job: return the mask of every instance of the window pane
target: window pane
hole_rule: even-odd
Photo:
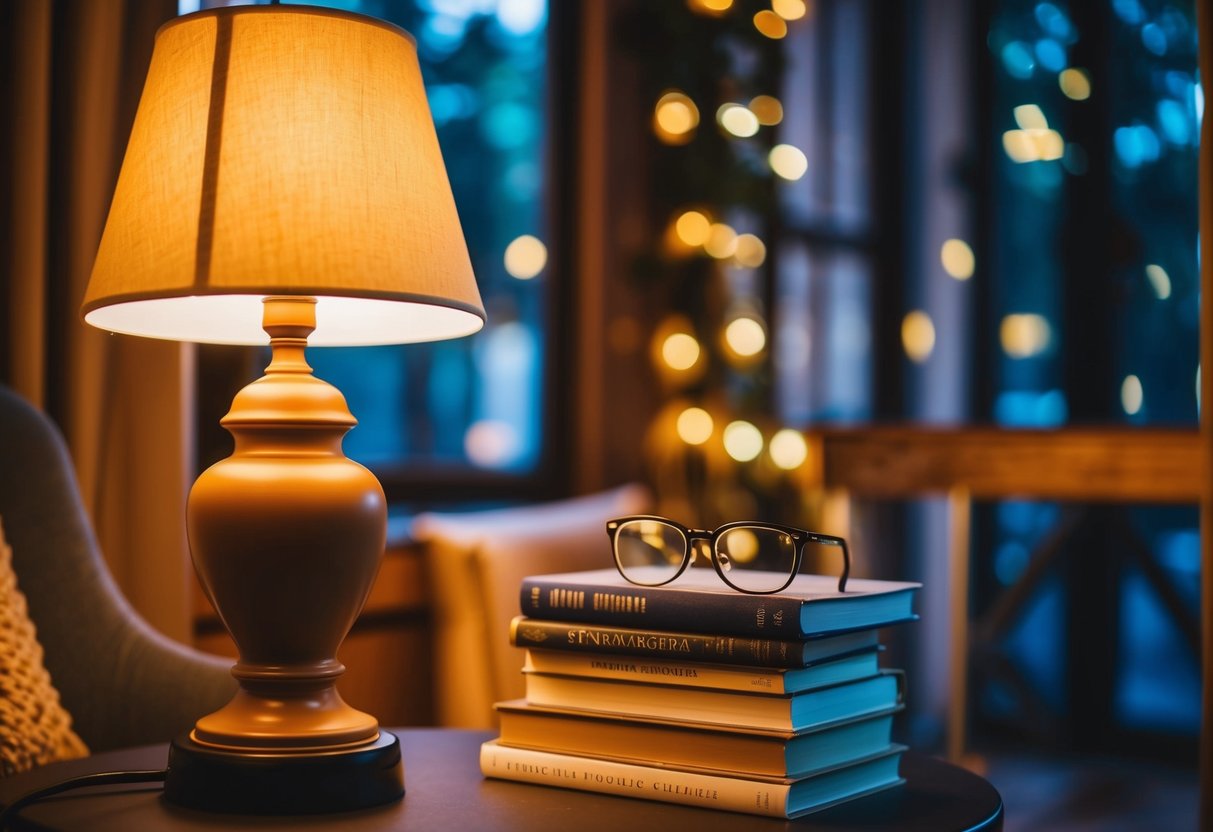
[[[308,351],[317,375],[340,387],[359,423],[345,441],[346,454],[369,465],[422,464],[480,468],[526,473],[539,463],[546,340],[544,329],[548,277],[544,204],[547,125],[546,0],[348,0],[344,3],[317,3],[381,17],[415,36],[429,102],[488,319],[485,330],[472,338],[418,345]]]

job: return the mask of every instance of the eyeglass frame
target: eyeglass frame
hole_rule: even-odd
[[[606,530],[611,543],[613,559],[620,575],[630,583],[639,586],[664,586],[674,581],[684,573],[694,559],[693,540],[709,540],[710,561],[717,574],[726,585],[735,590],[748,594],[769,595],[781,592],[789,587],[802,566],[805,544],[814,543],[840,546],[843,554],[843,568],[839,577],[838,592],[845,593],[851,566],[849,548],[844,538],[779,524],[754,521],[735,521],[723,524],[714,530],[693,529],[668,518],[654,515],[631,515],[607,520]],[[772,590],[754,590],[738,587],[725,576],[717,550],[717,542],[722,535],[734,529],[757,527],[787,534],[795,542],[796,547],[793,565],[784,584]],[[682,563],[671,577],[657,584],[643,584],[629,578],[620,562],[617,539],[620,527],[630,521],[647,521],[660,522],[681,532],[685,543]]]

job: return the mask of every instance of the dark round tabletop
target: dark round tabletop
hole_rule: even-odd
[[[478,765],[479,745],[493,736],[487,732],[434,729],[392,729],[401,739],[405,764],[406,796],[402,802],[370,810],[330,815],[259,817],[212,814],[180,809],[162,801],[160,785],[114,786],[66,793],[29,806],[20,812],[12,828],[91,832],[308,829],[359,832],[375,830],[473,830],[487,832],[542,832],[575,829],[579,832],[607,832],[688,829],[704,832],[795,828],[823,832],[867,830],[885,832],[953,832],[1002,829],[1003,808],[1000,795],[986,780],[961,768],[921,755],[906,752],[900,766],[906,785],[792,821],[787,821],[482,778]],[[167,745],[100,753],[85,759],[56,764],[0,782],[0,802],[6,804],[24,793],[70,777],[102,771],[163,768],[167,761]]]

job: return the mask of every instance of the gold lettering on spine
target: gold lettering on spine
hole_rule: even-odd
[[[585,592],[556,587],[548,589],[548,606],[553,609],[582,609],[585,605]]]

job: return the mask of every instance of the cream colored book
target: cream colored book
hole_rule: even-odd
[[[704,723],[790,731],[801,731],[838,721],[886,711],[901,705],[903,678],[899,672],[886,672],[865,679],[789,695],[777,695],[606,680],[530,672],[525,674],[526,700],[532,704],[555,708],[573,709],[663,719],[680,719]]]
[[[481,746],[480,767],[485,777],[780,818],[796,817],[902,784],[898,769],[903,746],[894,746],[882,754],[800,779],[754,778],[723,771],[677,769],[504,746],[493,740]]]
[[[799,669],[774,669],[741,667],[700,662],[682,662],[623,655],[574,653],[565,651],[532,649],[527,652],[523,671],[541,673],[657,684],[673,684],[693,687],[757,693],[788,694],[870,677],[878,673],[877,654],[874,650],[840,658]]]

